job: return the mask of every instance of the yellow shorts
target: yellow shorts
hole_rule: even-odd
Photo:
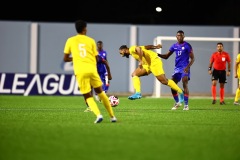
[[[97,71],[96,69],[95,71],[91,72],[87,71],[83,72],[79,72],[76,76],[76,79],[81,93],[84,94],[89,93],[91,91],[92,87],[94,88],[101,87],[103,84]]]
[[[148,65],[143,65],[143,67],[147,72],[148,74],[152,73],[154,76],[158,76],[166,73],[164,72],[163,68],[163,64],[160,58],[156,57],[158,58],[156,58],[151,61],[151,65],[150,66]]]

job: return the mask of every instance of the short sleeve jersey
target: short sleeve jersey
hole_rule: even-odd
[[[103,74],[107,73],[107,71],[106,67],[104,63],[102,63],[103,60],[107,60],[107,52],[104,50],[98,51],[99,55],[98,53],[98,59],[97,66],[98,72],[99,74]]]
[[[178,44],[178,42],[172,45],[169,50],[171,52],[175,52],[176,56],[175,54],[175,67],[174,69],[175,73],[178,73],[183,71],[185,67],[189,64],[190,53],[194,52],[193,51],[192,47],[188,42],[184,41],[184,42],[180,44],[179,42]]]
[[[98,54],[98,52],[96,48],[96,44],[94,39],[85,35],[75,35],[77,36],[73,36],[67,39],[64,49],[64,54],[72,54],[73,61],[73,65],[74,73],[76,74],[80,72],[81,71],[86,70],[97,69],[96,64],[96,57]]]
[[[211,63],[213,63],[213,68],[217,70],[226,70],[226,62],[231,62],[231,61],[230,57],[228,53],[223,51],[224,52],[219,53],[221,52],[215,52],[211,55],[210,62]]]
[[[239,78],[240,76],[240,52],[237,56],[236,61],[234,62],[238,63],[237,74]]]
[[[151,50],[144,49],[146,48],[143,46],[138,46],[141,47],[142,51],[144,52],[144,56],[142,58],[143,65],[151,65],[152,60],[158,58],[159,58],[157,54],[158,53],[156,53]],[[134,58],[139,61],[139,56],[135,50],[137,46],[132,46],[129,48],[129,52],[132,56]]]

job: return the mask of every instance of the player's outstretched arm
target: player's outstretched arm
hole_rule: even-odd
[[[145,46],[144,45],[145,49],[149,50],[150,49],[158,49],[162,48],[162,45],[160,44],[156,45],[146,45]]]
[[[168,59],[173,53],[174,52],[169,51],[165,54],[158,54],[159,57],[164,59]]]

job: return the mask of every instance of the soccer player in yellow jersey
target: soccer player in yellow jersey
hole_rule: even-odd
[[[238,80],[238,88],[236,90],[234,102],[234,105],[240,105],[240,103],[238,103],[238,102],[240,95],[240,52],[237,56],[235,63],[235,69],[234,67],[235,71],[234,69],[235,73],[235,78],[239,79]]]
[[[132,73],[132,77],[134,88],[136,92],[131,96],[127,98],[131,100],[139,99],[142,97],[141,94],[141,82],[139,77],[149,75],[151,72],[158,80],[158,81],[165,85],[169,86],[171,89],[175,90],[180,94],[182,95],[183,93],[182,89],[172,80],[165,77],[165,71],[164,73],[162,62],[157,53],[154,52],[150,49],[158,49],[163,47],[160,44],[156,46],[152,45],[140,46],[132,46],[128,49],[127,45],[123,45],[119,48],[119,52],[123,58],[124,57],[129,58],[129,54],[130,55],[138,61],[138,68]]]
[[[110,122],[116,122],[117,120],[114,114],[113,110],[106,94],[102,89],[102,82],[100,78],[97,69],[97,65],[96,67],[98,53],[95,40],[92,38],[86,35],[87,31],[87,23],[82,20],[77,20],[75,23],[75,28],[78,34],[74,36],[68,38],[65,44],[64,51],[64,61],[69,62],[73,61],[73,66],[74,72],[80,91],[83,95],[88,105],[93,112],[97,117],[94,123],[99,123],[104,119],[91,93],[92,87],[98,95],[104,105],[110,116]],[[72,57],[69,57],[71,53]]]

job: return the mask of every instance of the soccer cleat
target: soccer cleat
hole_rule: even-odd
[[[234,105],[240,105],[240,103],[236,102],[234,102]]]
[[[98,123],[102,122],[103,118],[103,116],[102,115],[98,115],[96,121],[95,119],[94,123]]]
[[[223,101],[219,103],[221,104],[219,105],[225,105],[227,104]]]
[[[91,112],[93,111],[89,108],[91,107],[87,107],[84,111],[85,112]]]
[[[128,97],[128,99],[133,100],[137,99],[141,99],[142,95],[141,97],[141,93],[137,92],[136,93]]]
[[[189,110],[189,109],[188,105],[185,105],[183,109],[184,110]]]
[[[111,120],[109,121],[113,122],[117,122],[117,121],[116,117],[113,117],[109,119]]]
[[[216,100],[214,100],[213,99],[212,104],[216,104]]]
[[[179,106],[180,107],[182,105],[179,101],[178,103],[175,103],[173,108],[170,110],[177,110]]]

